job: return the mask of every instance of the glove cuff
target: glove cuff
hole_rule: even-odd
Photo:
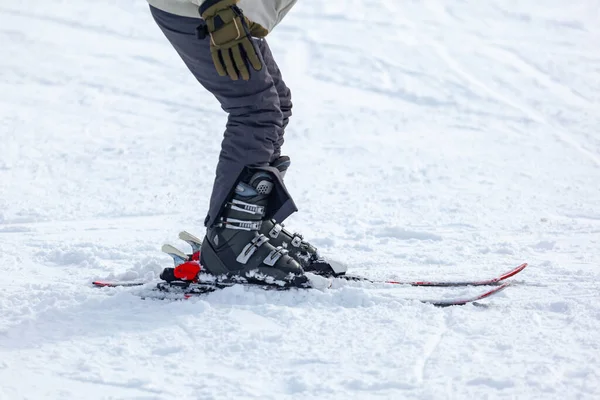
[[[199,12],[202,18],[206,19],[215,15],[219,11],[235,5],[237,4],[239,0],[206,0],[201,4],[199,8]]]

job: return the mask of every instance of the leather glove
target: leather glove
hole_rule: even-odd
[[[224,76],[228,75],[233,80],[238,80],[240,74],[243,80],[249,80],[250,74],[247,65],[249,64],[257,71],[262,69],[262,63],[251,37],[264,37],[268,32],[265,28],[248,20],[243,14],[242,10],[236,5],[239,0],[207,0],[201,5],[199,11],[205,23],[198,28],[199,38],[203,39],[208,33],[211,42],[210,46],[213,62],[219,75]]]

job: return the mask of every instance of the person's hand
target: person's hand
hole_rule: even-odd
[[[205,22],[205,31],[210,37],[210,49],[215,67],[220,76],[228,76],[233,80],[238,80],[240,75],[245,80],[249,80],[250,76],[248,68],[248,63],[257,71],[262,69],[262,63],[251,37],[263,37],[267,35],[268,31],[258,24],[250,21],[243,14],[241,9],[236,5],[239,0],[207,0],[200,6],[200,13]]]

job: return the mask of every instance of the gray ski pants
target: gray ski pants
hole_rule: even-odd
[[[280,155],[285,128],[291,115],[292,104],[290,91],[282,79],[281,74],[265,39],[254,39],[264,67],[258,72],[249,67],[251,76],[249,81],[240,80],[234,81],[227,77],[219,76],[212,61],[208,38],[201,40],[197,38],[196,29],[200,23],[200,19],[174,15],[150,6],[152,16],[166,37],[200,84],[215,96],[228,116],[207,217],[204,226],[211,227],[219,217],[224,205],[232,194],[235,186],[247,167],[270,171],[276,178],[275,192],[268,216],[281,222],[297,209],[285,187],[277,170],[268,166]]]

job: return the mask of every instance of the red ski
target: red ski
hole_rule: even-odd
[[[380,280],[373,280],[359,276],[348,275],[344,275],[337,277],[339,278],[354,281],[367,281],[373,283],[384,283],[400,285],[405,285],[427,287],[449,287],[472,286],[478,286],[497,285],[502,283],[506,279],[514,276],[522,271],[527,267],[528,263],[524,263],[515,268],[494,278],[479,280],[455,281],[428,281],[424,280],[410,281]]]
[[[516,275],[527,267],[528,263],[524,263],[513,269],[492,279],[460,281],[406,281],[384,280],[373,280],[361,276],[347,275],[342,275],[335,278],[353,281],[363,281],[373,283],[383,283],[399,285],[404,285],[428,287],[449,287],[472,286],[484,286],[501,284],[505,280]],[[149,283],[142,281],[93,281],[92,284],[98,287],[125,287],[140,286]]]

